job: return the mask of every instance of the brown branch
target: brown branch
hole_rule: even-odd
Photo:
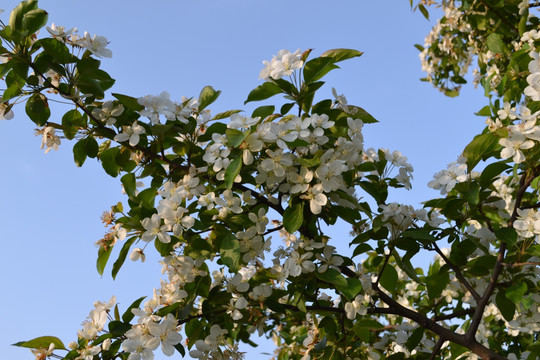
[[[435,360],[441,348],[445,341],[443,338],[439,338],[439,339],[433,349],[433,351],[430,357],[430,360]]]
[[[378,285],[373,283],[373,288],[377,293],[380,299],[389,306],[389,313],[407,318],[417,323],[424,328],[431,331],[444,340],[447,340],[463,346],[467,348],[483,359],[498,360],[507,359],[504,357],[497,354],[474,339],[469,339],[464,335],[458,334],[451,330],[440,325],[436,322],[428,318],[423,314],[407,308],[397,302],[379,288]]]
[[[540,203],[537,203],[533,205],[523,206],[522,205],[521,209],[536,209],[540,208]]]
[[[440,315],[432,317],[433,322],[434,321],[440,321],[449,320],[453,319],[457,317],[461,317],[467,315],[472,315],[474,314],[474,310],[475,309],[471,308],[461,311],[456,311],[450,314]]]
[[[488,303],[496,287],[498,278],[503,268],[503,263],[507,244],[505,242],[501,242],[500,248],[498,253],[496,262],[488,285],[480,301],[477,301],[477,307],[473,316],[470,326],[465,335],[466,339],[470,341],[474,339],[477,331],[482,319],[484,310]],[[516,198],[514,208],[510,219],[508,223],[508,227],[511,228],[518,215],[518,209],[520,208],[523,197],[527,189],[538,174],[540,166],[534,169],[529,176],[526,171],[521,176],[519,185],[520,185]]]

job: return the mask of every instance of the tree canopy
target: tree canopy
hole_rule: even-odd
[[[119,307],[114,296],[107,302],[97,300],[74,340],[67,345],[55,336],[43,336],[14,344],[31,349],[37,359],[153,359],[154,352],[203,359],[240,359],[239,342],[252,344],[255,334],[274,338],[277,359],[536,359],[540,351],[538,340],[540,299],[538,282],[540,218],[539,212],[540,138],[540,38],[538,18],[532,13],[538,3],[518,0],[422,1],[411,5],[427,17],[429,6],[440,6],[445,12],[419,49],[426,80],[449,96],[456,96],[469,78],[484,90],[486,101],[476,115],[487,117],[486,128],[467,144],[458,160],[436,174],[429,186],[440,191],[441,197],[425,201],[423,209],[390,201],[389,188],[411,188],[412,166],[400,152],[364,147],[363,128],[377,121],[366,109],[348,103],[346,97],[334,90],[332,99],[319,99],[317,91],[325,84],[325,76],[345,61],[353,61],[363,53],[353,49],[331,49],[316,55],[313,50],[281,51],[263,64],[259,85],[248,94],[244,104],[265,101],[248,116],[241,108],[214,114],[209,110],[221,92],[208,85],[195,97],[172,100],[167,92],[139,97],[114,92],[115,80],[102,68],[101,61],[112,56],[106,38],[47,23],[48,13],[32,0],[21,2],[0,25],[0,75],[5,83],[0,100],[0,119],[12,119],[22,103],[27,117],[34,122],[46,153],[58,149],[64,139],[72,141],[74,162],[80,167],[90,158],[100,162],[106,174],[120,180],[128,199],[101,216],[109,231],[98,242],[97,272],[110,271],[115,278],[127,259],[143,262],[148,251],[159,252],[166,277],[151,296],[141,297],[127,307]],[[330,229],[338,224],[350,229],[349,252],[339,252]],[[72,105],[59,121],[52,121],[50,108],[57,99]],[[427,252],[437,256],[428,267],[418,266],[418,259]],[[120,248],[116,259],[110,257],[114,247]]]

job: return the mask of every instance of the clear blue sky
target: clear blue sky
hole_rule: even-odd
[[[149,1],[41,1],[39,5],[49,12],[49,22],[105,36],[109,39],[113,57],[103,60],[104,67],[117,81],[113,91],[138,97],[167,90],[176,100],[181,96],[197,96],[202,87],[209,84],[222,91],[221,97],[212,107],[214,113],[235,108],[241,109],[248,92],[261,83],[257,78],[263,62],[281,49],[313,48],[315,56],[330,48],[353,48],[366,52],[361,58],[347,61],[326,79],[329,85],[320,90],[325,97],[331,97],[331,86],[347,96],[349,103],[362,106],[381,122],[364,128],[366,145],[401,151],[415,168],[413,191],[400,191],[388,200],[414,204],[438,194],[425,186],[434,174],[456,159],[464,147],[484,125],[484,119],[472,115],[487,103],[480,91],[468,86],[457,99],[447,98],[429,85],[418,80],[423,76],[414,43],[421,43],[432,25],[419,14],[411,12],[407,0],[376,1],[290,1],[222,0],[188,1],[159,0]],[[32,355],[28,350],[11,347],[12,343],[44,335],[56,335],[66,343],[72,341],[95,300],[107,300],[115,293],[122,310],[140,296],[152,294],[152,288],[159,286],[160,268],[154,255],[143,264],[126,263],[115,282],[111,280],[109,266],[102,279],[95,270],[96,248],[93,243],[103,235],[105,230],[99,219],[102,212],[123,198],[119,181],[108,176],[96,162],[89,160],[81,169],[74,166],[70,144],[64,140],[59,151],[44,155],[38,138],[33,135],[34,125],[26,118],[23,107],[16,107],[14,120],[0,122],[1,178],[0,224],[2,229],[3,258],[0,264],[2,291],[0,302],[0,353],[4,359],[31,359]],[[10,11],[19,1],[3,0],[1,6],[6,12],[1,16],[6,22]],[[248,359],[264,350],[253,349]],[[167,359],[157,350],[156,359]]]

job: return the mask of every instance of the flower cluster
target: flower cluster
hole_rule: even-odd
[[[263,60],[265,67],[260,73],[259,78],[266,80],[272,79],[276,80],[282,78],[282,77],[291,75],[295,70],[302,68],[303,62],[301,59],[302,52],[298,49],[293,53],[287,50],[280,50],[277,55],[273,57],[271,61]]]

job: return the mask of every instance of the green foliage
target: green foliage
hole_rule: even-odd
[[[410,186],[412,166],[402,156],[382,149],[372,152],[363,148],[362,126],[378,122],[368,111],[343,99],[318,99],[326,75],[342,61],[362,56],[362,51],[334,48],[314,57],[311,50],[294,53],[283,51],[267,63],[273,74],[248,94],[244,104],[283,95],[286,104],[259,106],[238,125],[236,115],[244,110],[225,110],[210,118],[208,110],[221,93],[208,85],[197,96],[174,103],[164,96],[140,98],[112,92],[113,100],[105,100],[115,81],[102,67],[95,49],[72,51],[85,43],[74,43],[67,37],[35,38],[34,34],[47,23],[47,13],[33,1],[22,2],[10,15],[9,26],[1,25],[2,55],[8,59],[0,68],[5,85],[0,109],[7,115],[15,103],[24,102],[26,115],[40,127],[46,152],[62,138],[75,141],[72,152],[76,166],[82,166],[88,158],[96,158],[108,175],[119,178],[128,199],[126,209],[119,202],[103,220],[110,229],[99,243],[96,267],[101,276],[117,242],[123,242],[111,272],[115,279],[129,254],[144,259],[144,251],[156,251],[163,259],[167,279],[147,304],[139,297],[121,316],[117,305],[97,306],[94,315],[110,317],[106,333],[80,335],[76,350],[69,351],[63,359],[75,359],[92,346],[104,358],[129,358],[125,344],[135,323],[153,337],[157,328],[173,318],[187,336],[186,348],[193,350],[215,341],[217,355],[234,354],[237,342],[252,343],[250,336],[254,329],[278,339],[277,359],[299,359],[306,355],[322,359],[375,358],[398,359],[455,358],[477,356],[530,356],[524,351],[536,351],[534,330],[515,335],[514,320],[527,321],[538,292],[538,212],[540,152],[535,114],[540,108],[532,81],[537,71],[534,56],[540,44],[528,31],[537,30],[540,20],[518,9],[519,1],[472,1],[453,1],[426,46],[418,46],[430,81],[448,96],[456,96],[467,81],[466,68],[474,59],[478,66],[478,80],[489,100],[476,115],[489,118],[488,126],[464,148],[465,165],[459,160],[437,175],[433,185],[443,196],[424,202],[424,210],[391,202],[392,190]],[[21,347],[66,350],[59,338],[43,337],[15,344]],[[55,96],[72,103],[59,124],[51,122],[49,105]],[[418,257],[436,253],[438,257],[427,269],[416,266]],[[347,226],[352,240],[329,233],[328,226]],[[134,309],[144,308],[149,319],[135,321]],[[442,339],[453,342],[433,353],[430,347]],[[427,5],[421,2],[415,7],[428,19]],[[479,332],[480,324],[492,332],[489,339]],[[186,349],[177,341],[173,348],[184,356]],[[145,189],[137,190],[138,179],[145,180]],[[277,231],[285,242],[276,245]],[[338,245],[350,244],[350,253]]]

